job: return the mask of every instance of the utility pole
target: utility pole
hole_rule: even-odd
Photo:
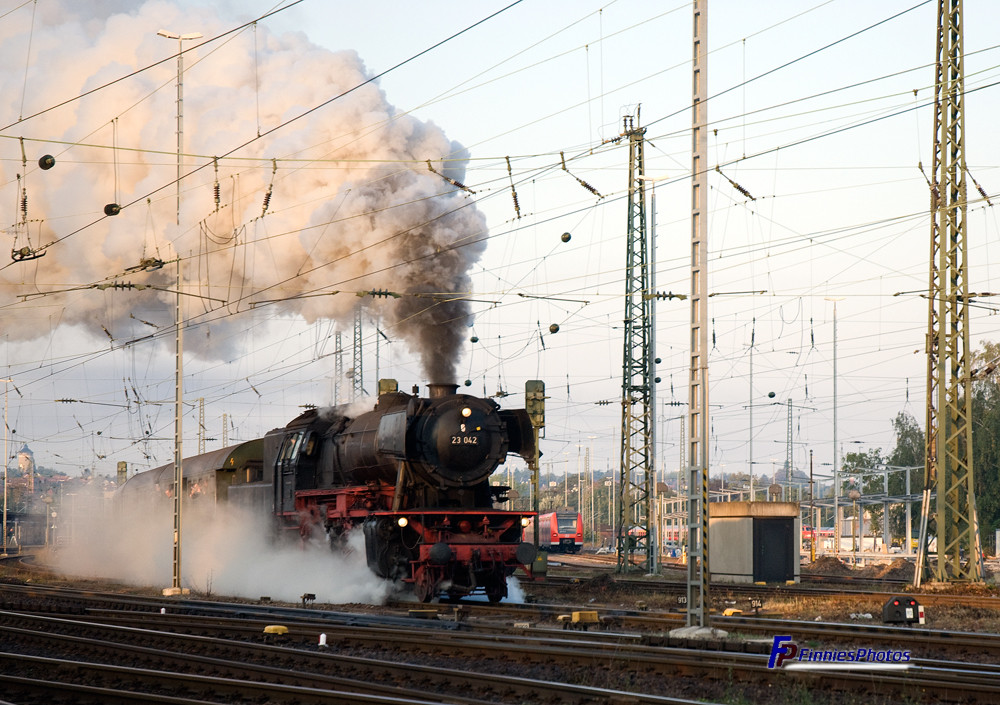
[[[176,223],[180,225],[181,193],[182,166],[181,161],[184,149],[183,126],[183,41],[197,39],[203,37],[201,33],[176,34],[165,30],[159,30],[156,35],[170,39],[176,39],[178,43],[177,70],[177,92],[176,111],[177,131],[176,190]]]
[[[653,566],[652,547],[651,504],[653,474],[651,444],[652,432],[650,341],[651,304],[644,190],[644,128],[636,127],[632,117],[625,116],[623,136],[629,139],[629,166],[627,244],[625,279],[626,285],[623,346],[621,455],[619,492],[620,496],[617,524],[617,573],[624,573],[631,569],[630,556],[635,548],[644,552],[643,566],[648,571]]]
[[[540,507],[539,482],[539,445],[540,431],[545,427],[545,388],[544,381],[538,380],[528,380],[525,384],[525,409],[531,422],[534,446],[532,458],[529,463],[532,509],[534,516],[532,521],[533,525],[533,544],[537,553],[539,546],[540,538],[538,518]]]
[[[813,462],[813,452],[811,448],[809,451],[809,479],[810,497],[809,524],[811,528],[810,545],[810,562],[813,563],[816,559],[816,549],[815,545],[816,537],[816,521],[815,512],[814,489]]]
[[[181,585],[181,541],[183,480],[182,455],[182,434],[183,376],[183,322],[181,301],[182,291],[182,270],[180,253],[177,249],[177,288],[175,306],[175,323],[176,327],[175,348],[175,432],[173,502],[174,518],[173,547],[173,575],[171,588],[164,590],[164,594],[180,594],[184,591]],[[157,35],[178,41],[177,90],[177,157],[176,198],[176,225],[180,226],[181,198],[181,184],[182,171],[181,160],[184,148],[183,131],[183,41],[197,39],[203,36],[199,33],[177,34],[161,29]]]
[[[8,438],[8,425],[7,421],[8,409],[8,385],[13,381],[10,379],[1,379],[5,383],[4,404],[4,459],[3,480],[4,484],[3,495],[3,531],[2,556],[6,558],[8,549],[7,542],[8,476],[8,461],[9,457]],[[46,506],[45,524],[48,525],[49,519],[49,513]]]
[[[924,494],[922,509],[920,545],[914,582],[919,587],[925,570],[938,582],[982,581],[982,570],[974,487],[971,410],[972,399],[970,335],[968,317],[968,265],[964,98],[964,70],[962,0],[938,0],[938,13],[934,127],[932,159],[930,264],[927,351],[927,409]],[[930,516],[930,488],[936,488],[935,522],[938,561],[932,569],[927,557],[927,527]]]
[[[833,297],[828,297],[824,300],[833,301],[833,442],[834,450],[833,477],[833,507],[834,519],[835,555],[839,555],[841,542],[840,501],[840,476],[841,462],[839,453],[840,449],[838,435],[838,386],[837,349],[838,333],[837,302],[843,298]]]
[[[687,626],[708,627],[710,604],[708,458],[709,421],[708,384],[708,296],[707,159],[707,85],[708,79],[707,0],[695,0],[693,5],[692,128],[691,299],[689,405],[690,433],[689,500],[688,505]]]

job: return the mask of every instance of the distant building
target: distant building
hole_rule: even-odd
[[[33,453],[25,443],[17,455],[18,461],[18,467],[25,479],[26,488],[29,494],[33,494],[34,490],[34,485],[35,465]]]

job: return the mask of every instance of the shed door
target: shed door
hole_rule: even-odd
[[[754,582],[782,582],[794,579],[794,562],[796,547],[794,540],[794,517],[780,517],[778,518],[757,518],[753,520],[753,532],[754,554],[753,576]]]

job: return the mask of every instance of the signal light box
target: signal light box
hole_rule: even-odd
[[[883,622],[889,624],[925,624],[925,615],[924,608],[913,597],[905,596],[894,596],[883,605]]]

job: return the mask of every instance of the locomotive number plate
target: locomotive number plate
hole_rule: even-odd
[[[466,436],[451,436],[451,445],[478,445],[478,436]]]

